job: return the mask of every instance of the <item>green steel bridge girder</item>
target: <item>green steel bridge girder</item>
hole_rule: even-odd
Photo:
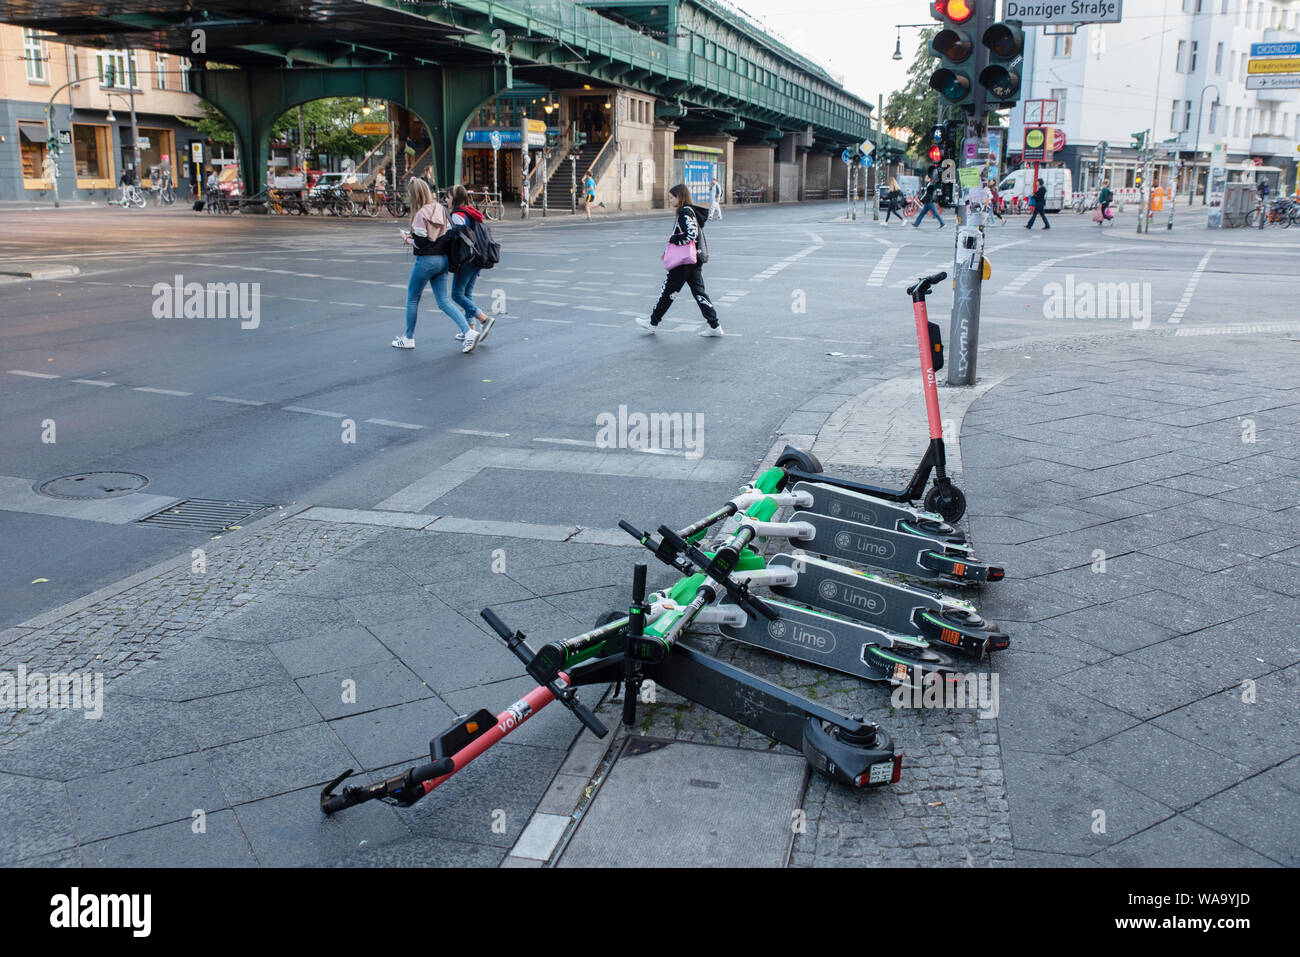
[[[869,104],[792,64],[780,70],[779,81],[789,90],[807,90],[806,99],[779,91],[685,50],[656,41],[571,3],[537,3],[532,0],[449,0],[441,5],[411,6],[408,0],[364,0],[370,4],[418,16],[461,31],[460,43],[497,57],[508,55],[514,65],[556,65],[575,73],[635,88],[652,96],[663,96],[664,82],[683,84],[682,99],[701,103],[723,97],[738,104],[737,112],[758,120],[764,115],[783,117],[787,126],[812,126],[838,142],[861,142],[870,135]],[[575,52],[584,62],[574,63]]]
[[[264,187],[270,136],[274,121],[296,105],[327,97],[365,97],[393,101],[414,113],[428,126],[432,144],[432,156],[439,182],[452,183],[461,181],[461,142],[472,117],[483,103],[506,88],[506,68],[500,65],[473,67],[388,67],[280,69],[266,68],[191,70],[192,89],[225,115],[235,131],[246,193],[252,195]]]

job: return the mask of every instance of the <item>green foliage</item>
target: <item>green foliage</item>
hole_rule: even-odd
[[[924,156],[929,144],[930,131],[938,121],[939,93],[929,86],[929,79],[938,61],[929,51],[929,44],[938,28],[922,29],[917,51],[908,69],[908,81],[902,90],[891,93],[885,105],[884,117],[888,126],[908,131],[907,142],[909,152],[917,159]]]
[[[360,136],[352,131],[351,126],[361,120],[383,120],[386,116],[384,103],[372,103],[370,115],[363,114],[363,99],[354,97],[336,97],[318,100],[303,104],[303,125],[309,152],[309,162],[322,153],[359,160],[382,138],[377,136]],[[186,120],[187,124],[216,143],[231,144],[235,142],[234,131],[221,113],[207,102],[201,101],[203,116],[196,121]],[[272,142],[295,142],[298,129],[298,110],[295,106],[276,121],[271,132]],[[312,126],[316,129],[313,146]]]

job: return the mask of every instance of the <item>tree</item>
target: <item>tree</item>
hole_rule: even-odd
[[[380,136],[361,136],[351,130],[353,124],[364,119],[383,119],[387,113],[381,102],[368,116],[363,113],[363,99],[355,97],[331,97],[303,104],[303,123],[308,139],[309,156],[318,157],[321,153],[358,160],[380,141]],[[202,118],[186,123],[215,143],[234,144],[236,135],[224,116],[206,101],[201,101]],[[296,141],[298,126],[298,111],[296,107],[283,114],[273,125],[270,136],[271,142]],[[315,128],[314,147],[311,131]]]
[[[909,152],[918,159],[926,154],[932,129],[938,122],[939,94],[928,83],[935,66],[935,58],[929,51],[930,41],[937,32],[937,28],[922,29],[918,49],[908,69],[908,81],[902,90],[892,92],[885,106],[884,118],[888,126],[908,131],[907,143]]]

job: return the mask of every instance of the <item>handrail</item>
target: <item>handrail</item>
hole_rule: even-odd
[[[566,128],[557,140],[550,148],[551,157],[563,157],[569,152],[572,142],[572,128]],[[534,205],[541,196],[543,189],[543,179],[538,172],[544,167],[540,159],[530,174],[530,179],[536,175],[537,181],[531,188],[529,199],[529,204]],[[556,167],[554,163],[548,163],[546,167],[547,171],[547,178],[554,174]]]
[[[605,142],[589,166],[587,172],[597,183],[608,167],[617,151],[616,139],[612,134]]]

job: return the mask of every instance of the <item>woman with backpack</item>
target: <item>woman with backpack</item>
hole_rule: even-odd
[[[453,233],[463,233],[468,235],[471,242],[467,248],[474,250],[468,258],[456,267],[451,292],[452,300],[464,310],[465,316],[471,327],[477,329],[479,342],[484,342],[496,318],[482,312],[473,301],[472,295],[475,284],[482,267],[477,257],[476,234],[481,234],[483,230],[476,228],[483,223],[483,216],[472,204],[468,190],[461,184],[452,189],[452,209],[451,220]],[[455,335],[456,340],[465,340],[465,332]],[[479,326],[474,325],[476,319]]]
[[[1094,220],[1100,224],[1113,219],[1113,214],[1109,213],[1109,208],[1113,201],[1113,193],[1110,187],[1110,179],[1105,179],[1102,184],[1102,188],[1099,193],[1098,199],[1099,207],[1098,215]]]
[[[405,333],[393,340],[392,347],[404,349],[414,349],[414,334],[420,300],[426,284],[432,287],[439,308],[455,322],[464,336],[463,353],[469,353],[478,345],[479,333],[470,327],[461,310],[454,305],[448,294],[450,276],[447,252],[450,228],[446,210],[434,200],[428,184],[417,177],[411,177],[407,187],[408,200],[413,212],[411,229],[402,231],[404,240],[413,247],[415,259],[408,282]]]
[[[677,184],[670,189],[669,196],[676,212],[675,228],[661,257],[668,271],[658,300],[649,318],[636,318],[636,325],[653,334],[684,284],[688,285],[708,325],[700,334],[703,338],[723,336],[716,311],[706,292],[700,267],[709,258],[703,235],[703,226],[709,210],[693,204],[689,188],[683,184]]]

